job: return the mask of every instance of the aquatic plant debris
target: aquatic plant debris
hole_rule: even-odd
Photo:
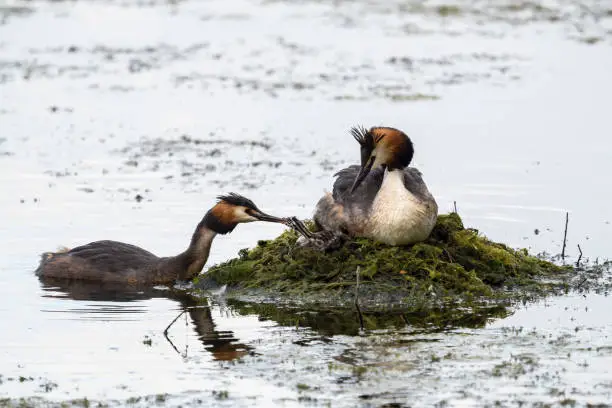
[[[341,304],[353,300],[357,268],[360,268],[360,302],[368,305],[413,306],[443,302],[460,302],[497,299],[514,300],[541,295],[567,286],[565,278],[572,268],[559,266],[529,254],[526,249],[515,250],[503,244],[491,241],[474,229],[465,228],[459,214],[440,215],[432,233],[426,241],[409,246],[390,246],[362,238],[352,239],[335,251],[325,253],[297,244],[298,236],[293,230],[286,231],[274,240],[260,241],[255,248],[241,250],[238,257],[212,267],[197,279],[195,286],[200,289],[211,289],[226,284],[230,292],[309,302]]]

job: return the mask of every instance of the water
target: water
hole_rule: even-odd
[[[580,245],[586,259],[609,258],[612,221],[608,176],[612,170],[609,111],[612,88],[612,10],[604,1],[527,3],[501,2],[458,2],[455,9],[432,3],[392,2],[189,2],[1,2],[0,9],[0,207],[2,213],[0,283],[0,398],[32,397],[33,405],[86,398],[111,404],[265,406],[270,405],[377,406],[384,404],[466,406],[532,404],[611,403],[612,324],[607,295],[565,296],[518,308],[510,317],[491,316],[474,326],[432,332],[410,325],[382,325],[380,330],[356,337],[352,314],[266,311],[213,299],[202,305],[163,288],[122,293],[115,288],[77,287],[39,281],[33,274],[41,252],[107,238],[134,243],[163,256],[180,252],[186,246],[193,228],[220,193],[236,190],[270,214],[308,217],[319,195],[332,184],[332,172],[359,159],[348,129],[355,124],[395,126],[408,132],[416,144],[416,161],[444,213],[456,203],[463,220],[491,238],[538,252],[560,253],[566,211],[570,213],[568,252],[574,261]],[[217,238],[208,264],[230,259],[240,249],[282,232],[283,226],[259,223],[239,226],[232,235]],[[164,333],[164,329],[187,307],[186,312]]]

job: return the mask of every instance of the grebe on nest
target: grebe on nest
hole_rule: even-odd
[[[169,257],[159,257],[139,247],[121,242],[106,240],[93,242],[64,252],[44,253],[35,274],[44,277],[109,282],[122,282],[136,284],[167,284],[179,280],[191,280],[200,273],[208,258],[212,242],[216,235],[229,233],[240,223],[263,221],[287,224],[287,219],[275,217],[264,213],[250,200],[237,194],[231,193],[218,197],[218,203],[208,211],[196,228],[188,248],[178,255]]]
[[[361,147],[361,166],[353,165],[339,171],[333,187],[333,193],[326,193],[317,204],[314,217],[315,225],[322,231],[318,233],[311,232],[296,218],[291,218],[290,225],[317,246],[326,249],[342,240],[345,236],[366,237],[390,245],[407,245],[426,240],[436,223],[438,206],[416,167],[408,167],[413,158],[414,150],[410,138],[402,131],[388,127],[373,127],[368,130],[361,127],[351,128],[351,133]]]

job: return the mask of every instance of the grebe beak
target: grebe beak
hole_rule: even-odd
[[[260,221],[272,222],[279,223],[287,224],[288,220],[289,219],[276,217],[259,211],[254,211],[251,215],[255,218],[256,218]]]
[[[360,171],[353,184],[351,188],[350,193],[352,194],[356,188],[360,185],[369,173],[373,165],[375,160],[375,156],[372,156],[367,163],[361,167]]]

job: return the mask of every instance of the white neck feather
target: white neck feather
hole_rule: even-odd
[[[437,207],[434,203],[424,202],[410,192],[404,185],[404,172],[400,170],[386,170],[381,186],[375,198],[371,209],[366,236],[391,245],[405,245],[426,239],[435,224],[437,216]]]

